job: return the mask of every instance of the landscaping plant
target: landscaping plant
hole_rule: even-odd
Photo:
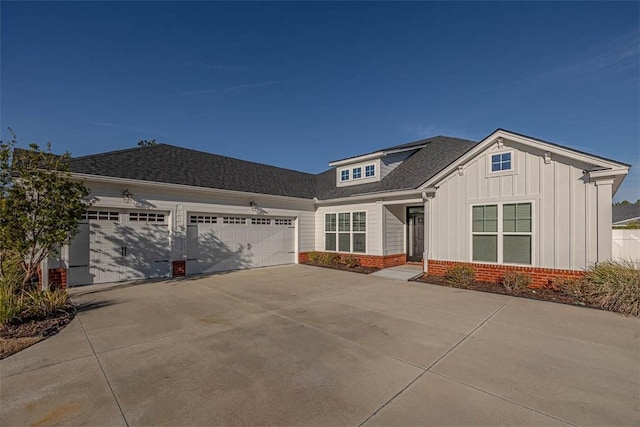
[[[20,285],[23,289],[33,277],[37,276],[38,269],[44,259],[52,255],[58,247],[69,243],[77,232],[82,213],[92,204],[86,198],[90,191],[83,183],[72,180],[68,165],[70,157],[68,153],[60,156],[52,154],[49,143],[44,151],[36,144],[29,145],[29,149],[17,149],[14,133],[10,142],[0,141],[0,279],[4,279],[9,273],[5,271],[8,258],[19,259],[23,272]]]
[[[475,279],[475,270],[471,267],[458,264],[447,269],[444,276],[447,283],[452,284],[458,284],[466,286],[470,285]]]
[[[627,315],[640,316],[640,261],[629,259],[600,262],[591,266],[585,278],[585,289],[586,297],[592,305],[608,310],[618,312]]]
[[[510,272],[504,274],[501,282],[504,288],[511,291],[516,290],[520,290],[528,288],[533,282],[532,276],[524,273]]]

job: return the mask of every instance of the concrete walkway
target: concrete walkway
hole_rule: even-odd
[[[394,280],[407,281],[413,278],[422,274],[423,270],[422,266],[418,265],[403,265],[401,266],[391,267],[383,269],[372,274],[372,276],[390,279]]]
[[[332,426],[503,425],[638,425],[640,418],[640,321],[607,312],[414,283],[307,266],[293,265],[183,280],[118,286],[93,286],[73,290],[75,301],[83,305],[76,319],[59,334],[0,362],[0,424],[4,426],[85,425],[99,426],[310,425]]]

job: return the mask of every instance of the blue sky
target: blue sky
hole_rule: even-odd
[[[69,151],[75,156],[132,147],[142,138],[309,172],[325,171],[329,161],[431,136],[444,135],[479,140],[500,127],[634,165],[615,199],[640,200],[640,2],[420,2],[297,3],[137,2],[1,2],[1,122],[5,139],[8,125],[15,130],[21,145],[51,141],[55,152]]]

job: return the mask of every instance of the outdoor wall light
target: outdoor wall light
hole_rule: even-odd
[[[125,203],[130,203],[132,199],[133,193],[132,193],[127,189],[125,189],[122,193],[123,199]]]
[[[254,201],[253,200],[249,202],[249,206],[254,210],[256,210],[258,206],[258,204]]]

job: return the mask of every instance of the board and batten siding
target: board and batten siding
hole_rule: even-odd
[[[406,242],[405,237],[405,231],[406,205],[390,205],[384,207],[384,255],[392,255],[405,253]]]
[[[366,247],[366,255],[382,255],[383,217],[383,212],[384,206],[380,203],[375,203],[348,204],[329,206],[322,206],[317,208],[315,218],[315,227],[316,231],[315,242],[315,251],[325,251],[325,213],[355,212],[367,212]]]
[[[315,212],[304,211],[299,213],[298,220],[298,252],[307,252],[315,250]]]
[[[472,245],[471,210],[473,205],[498,203],[529,202],[533,203],[532,266],[547,268],[581,270],[596,260],[597,252],[596,186],[585,179],[583,172],[588,166],[567,158],[553,157],[550,162],[545,163],[544,152],[536,149],[505,141],[505,147],[500,149],[494,145],[464,165],[462,175],[457,171],[453,172],[441,182],[431,204],[429,245],[431,249],[430,259],[467,262],[472,262]],[[494,174],[489,173],[491,155],[506,150],[514,150],[514,174]]]

